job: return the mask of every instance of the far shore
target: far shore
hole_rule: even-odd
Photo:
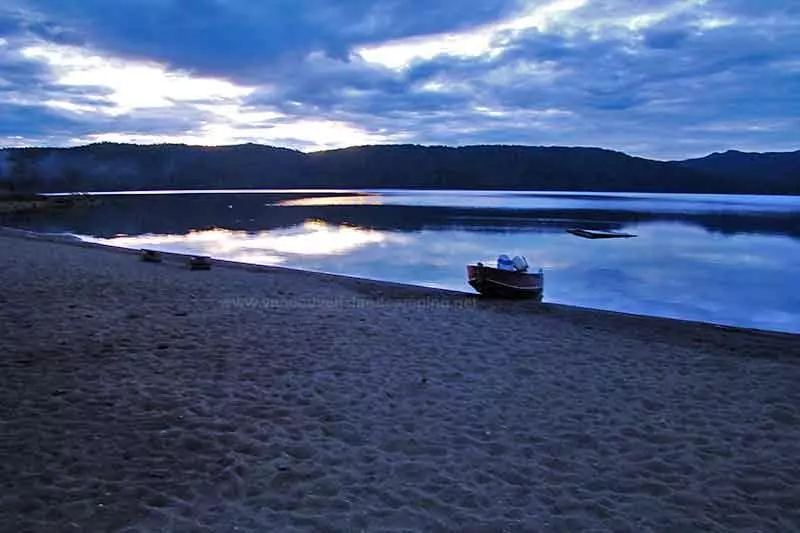
[[[97,198],[87,194],[79,193],[72,193],[55,196],[33,193],[17,193],[0,191],[0,215],[4,215],[46,211],[56,209],[63,209],[79,207],[85,207],[94,205],[98,202]]]

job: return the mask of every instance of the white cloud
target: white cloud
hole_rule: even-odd
[[[394,70],[401,70],[410,66],[414,61],[429,60],[441,55],[463,57],[494,56],[500,53],[505,47],[511,34],[531,29],[538,29],[543,31],[570,12],[579,8],[586,4],[588,0],[557,0],[549,4],[534,6],[516,16],[500,22],[486,25],[467,31],[456,33],[449,33],[406,39],[359,48],[355,53],[368,62],[378,64]]]
[[[255,89],[237,85],[225,80],[196,77],[184,72],[172,72],[157,64],[128,61],[94,55],[85,50],[69,46],[38,44],[21,50],[21,55],[28,59],[44,62],[52,69],[56,82],[65,86],[84,88],[91,94],[103,93],[94,106],[83,91],[68,93],[43,101],[44,105],[56,110],[80,116],[97,114],[115,117],[183,105],[201,112],[207,119],[198,122],[188,131],[160,134],[124,131],[97,132],[74,141],[81,142],[92,141],[151,143],[176,142],[207,145],[253,142],[280,144],[313,150],[327,149],[362,144],[385,142],[389,137],[372,133],[339,120],[313,119],[294,119],[274,110],[245,106],[242,100]],[[22,99],[30,105],[35,102]]]
[[[109,132],[90,135],[77,142],[131,142],[140,144],[181,143],[196,145],[222,145],[252,142],[290,147],[307,151],[315,151],[367,144],[377,144],[390,142],[393,136],[370,133],[350,124],[335,121],[300,119],[282,123],[266,124],[256,127],[236,123],[214,122],[199,124],[195,130],[182,133],[173,133],[157,134],[129,132]]]
[[[98,56],[76,47],[47,44],[41,44],[21,49],[22,57],[44,61],[54,72],[57,82],[64,85],[102,88],[108,90],[107,100],[114,105],[110,107],[97,107],[95,111],[118,115],[145,108],[170,107],[176,102],[197,101],[229,101],[246,96],[254,90],[248,87],[241,87],[227,81],[209,78],[197,78],[185,73],[168,71],[158,64],[126,61]],[[56,107],[67,108],[70,102],[56,102]]]

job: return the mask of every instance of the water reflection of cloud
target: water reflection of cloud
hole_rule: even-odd
[[[288,207],[381,205],[442,208],[463,208],[500,210],[517,209],[539,210],[547,209],[598,210],[602,211],[615,210],[669,214],[774,213],[797,213],[800,209],[800,198],[789,196],[728,195],[698,194],[616,193],[539,191],[410,190],[392,189],[352,190],[344,189],[237,189],[231,190],[144,191],[94,194],[135,195],[149,195],[252,194],[267,197],[266,205]],[[285,194],[302,195],[298,198],[281,199]]]
[[[657,223],[638,226],[639,238],[624,240],[589,241],[566,234],[542,234],[519,232],[478,233],[464,230],[414,232],[402,243],[383,249],[365,247],[348,254],[330,257],[314,265],[314,269],[468,291],[463,265],[478,260],[491,260],[501,253],[525,255],[533,267],[545,267],[545,301],[626,312],[800,332],[800,296],[795,285],[800,273],[792,258],[800,256],[800,243],[786,238],[751,235],[728,237],[716,236],[690,225]]]
[[[182,235],[157,235],[149,234],[108,238],[85,238],[92,241],[129,248],[151,248],[182,253],[201,254],[230,260],[264,264],[295,263],[298,257],[307,256],[311,258],[354,253],[359,248],[384,245],[391,241],[399,245],[404,239],[399,235],[391,235],[386,232],[345,225],[331,225],[319,220],[307,220],[303,225],[277,230],[255,232],[237,231],[219,228],[192,231]]]
[[[382,231],[307,219],[303,224],[285,228],[252,232],[217,229],[190,232],[184,235],[146,235],[108,239],[101,242],[136,248],[150,247],[262,264],[285,265],[298,268],[468,291],[464,266],[479,259],[491,262],[498,254],[525,255],[533,268],[545,268],[545,301],[627,312],[800,332],[800,291],[796,290],[800,273],[795,258],[800,257],[800,242],[786,237],[745,234],[728,236],[711,233],[687,223],[644,223],[631,228],[638,238],[593,241],[578,238],[563,232],[487,231],[459,228],[413,231]]]
[[[348,206],[371,205],[382,205],[383,201],[381,196],[376,194],[359,194],[359,195],[308,197],[278,201],[273,205],[286,207],[311,206]]]
[[[529,191],[475,191],[453,190],[419,191],[374,189],[367,192],[381,196],[381,205],[440,207],[466,207],[486,209],[555,209],[616,210],[657,213],[696,214],[732,213],[740,215],[746,213],[797,213],[800,209],[800,198],[795,196],[770,196],[748,195],[632,193],[561,192]]]

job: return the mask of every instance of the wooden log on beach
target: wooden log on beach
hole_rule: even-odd
[[[142,261],[155,263],[159,263],[163,261],[162,253],[156,250],[142,249],[140,252],[140,257]]]
[[[210,270],[212,265],[211,258],[207,256],[193,256],[188,260],[188,265],[190,270]]]

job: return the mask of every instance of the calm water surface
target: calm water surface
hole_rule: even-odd
[[[240,261],[290,267],[469,291],[463,265],[478,260],[492,261],[499,253],[527,256],[529,264],[545,268],[545,301],[637,313],[800,333],[800,197],[629,194],[623,193],[544,193],[489,191],[299,191],[223,191],[108,194],[99,207],[53,214],[18,217],[4,223],[39,231],[73,233],[87,240],[135,248],[144,247],[199,254]],[[633,239],[586,240],[564,232],[571,227],[621,230],[639,235]]]

